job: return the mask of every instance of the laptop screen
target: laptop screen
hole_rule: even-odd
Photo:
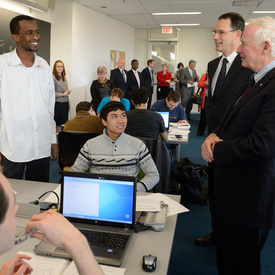
[[[97,175],[86,173],[77,173],[70,172],[66,173],[62,173],[61,204],[61,213],[71,221],[78,222],[92,223],[99,224],[112,223],[124,225],[130,225],[134,224],[135,212],[136,181],[135,177],[114,176],[106,175]]]
[[[166,129],[169,129],[169,111],[154,111],[158,113],[163,117],[164,123]]]

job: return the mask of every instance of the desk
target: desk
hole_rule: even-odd
[[[157,256],[157,267],[153,275],[165,275],[167,273],[172,246],[175,228],[177,219],[177,215],[168,217],[166,226],[164,232],[157,232],[149,230],[144,232],[134,233],[124,259],[121,267],[126,268],[126,275],[132,275],[149,274],[142,270],[142,256],[150,254]],[[17,192],[16,197],[17,202],[22,202],[20,203],[28,202],[37,198],[44,192],[55,189],[58,185],[56,184],[10,179],[11,187]],[[16,255],[19,250],[21,251],[32,252],[35,245],[41,241],[34,239],[28,239],[28,240],[16,246],[14,246],[12,250],[0,256],[0,266]],[[16,224],[20,226],[24,226],[28,220],[26,219],[16,217]],[[180,199],[180,196],[174,195],[168,195],[178,203]]]
[[[174,155],[174,159],[177,161],[180,161],[180,145],[182,144],[186,144],[188,143],[189,135],[189,128],[183,129],[178,129],[170,124],[170,128],[169,132],[168,139],[166,142],[166,143],[171,144],[175,144],[176,146]],[[176,138],[175,134],[174,134],[176,131],[176,134],[182,135],[182,138]]]

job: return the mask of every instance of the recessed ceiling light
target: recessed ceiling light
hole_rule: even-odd
[[[190,15],[201,14],[201,12],[167,12],[163,13],[152,13],[152,15]]]
[[[197,26],[201,24],[197,23],[188,23],[186,24],[161,24],[159,25],[164,27],[165,26]]]
[[[275,13],[275,11],[253,11],[253,13],[258,14],[266,14],[267,12],[267,14],[271,13]]]

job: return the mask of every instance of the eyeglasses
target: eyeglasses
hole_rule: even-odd
[[[213,31],[210,32],[214,35],[217,34],[220,36],[222,36],[226,34],[227,33],[236,31],[236,29],[233,30],[225,31],[220,30],[218,31],[213,30]]]

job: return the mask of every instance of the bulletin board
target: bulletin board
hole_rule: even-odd
[[[110,68],[111,70],[117,68],[117,63],[119,59],[125,59],[125,52],[114,50],[110,50]]]

